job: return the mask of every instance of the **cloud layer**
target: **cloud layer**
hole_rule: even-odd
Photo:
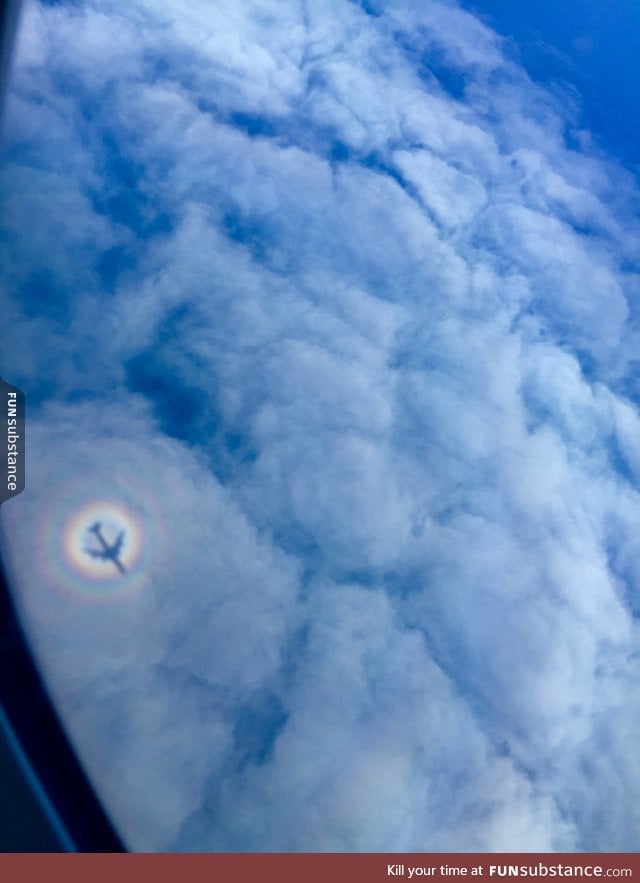
[[[105,2],[34,3],[25,7],[8,111],[3,185],[3,308],[13,328],[1,374],[26,390],[30,401],[28,489],[3,509],[3,526],[19,604],[65,723],[130,849],[254,851],[539,850],[636,851],[640,827],[638,616],[640,497],[637,183],[613,160],[586,148],[570,100],[537,87],[508,57],[497,35],[454,3],[194,2],[187,9],[161,0],[139,0],[117,10]],[[59,532],[73,508],[109,495],[138,508],[147,536],[147,570],[100,598],[60,564]]]

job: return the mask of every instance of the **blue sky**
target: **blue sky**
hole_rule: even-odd
[[[136,850],[289,851],[636,851],[640,826],[638,615],[640,497],[638,182],[633,171],[631,61],[606,80],[598,71],[622,51],[609,35],[632,17],[621,2],[603,24],[601,8],[586,3],[579,23],[541,3],[536,16],[452,2],[204,2],[137,0],[117,9],[102,1],[46,3],[25,3],[7,111],[1,249],[3,311],[12,330],[1,357],[2,376],[26,391],[29,404],[28,488],[2,510],[4,540],[20,610],[68,730],[126,844]],[[79,518],[95,506],[121,513],[142,549],[128,576],[91,580],[78,543]]]
[[[637,170],[640,163],[640,102],[637,85],[640,74],[640,13],[634,0],[581,0],[578,4],[553,2],[549,0],[529,3],[518,0],[507,3],[496,0],[486,0],[476,3],[468,0],[462,5],[511,40],[512,52],[533,78],[547,86],[561,88],[572,95],[578,106],[582,128],[589,131],[602,150],[613,154]]]

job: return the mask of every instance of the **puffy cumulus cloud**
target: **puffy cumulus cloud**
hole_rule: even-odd
[[[368,590],[352,585],[317,586],[307,605],[308,634],[286,695],[290,709],[287,725],[276,742],[269,764],[249,765],[236,776],[211,781],[204,805],[186,824],[178,843],[197,849],[206,831],[214,831],[213,849],[263,849],[267,842],[277,850],[382,850],[468,848],[513,848],[521,841],[541,849],[555,849],[572,842],[571,831],[550,800],[517,773],[511,761],[496,754],[467,707],[430,654],[423,635],[399,622],[385,591],[377,587]]]
[[[611,159],[578,149],[573,103],[530,82],[499,37],[454,3],[193,3],[188,8],[141,0],[115,11],[101,0],[46,6],[33,1],[25,9],[8,115],[3,303],[14,329],[3,358],[3,373],[31,396],[29,488],[6,507],[6,540],[19,606],[66,723],[126,843],[133,849],[246,850],[636,850],[639,844],[638,679],[639,448],[637,191],[634,179]],[[138,570],[98,585],[74,570],[63,541],[67,516],[95,498],[122,505],[139,523],[145,550]]]

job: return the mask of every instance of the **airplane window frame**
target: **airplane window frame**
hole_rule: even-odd
[[[0,767],[11,772],[0,790],[0,852],[127,852],[99,801],[57,716],[20,624],[5,570],[0,560]],[[22,820],[12,817],[21,806],[30,816]]]
[[[0,852],[126,852],[125,848],[99,801],[76,755],[56,713],[21,625],[11,591],[8,573],[0,556]],[[0,5],[0,103],[4,96],[11,63],[11,52],[20,17],[20,0],[4,0]]]

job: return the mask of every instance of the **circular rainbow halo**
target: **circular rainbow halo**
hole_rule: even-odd
[[[87,503],[68,518],[62,530],[64,560],[76,573],[92,581],[107,582],[122,578],[133,571],[141,556],[143,542],[141,523],[132,510],[123,504],[104,500]]]
[[[58,580],[60,586],[82,594],[85,598],[98,601],[135,593],[148,581],[153,548],[157,545],[157,525],[146,507],[131,501],[105,496],[83,500],[67,501],[64,516],[49,523],[48,535],[49,561],[57,562]]]

